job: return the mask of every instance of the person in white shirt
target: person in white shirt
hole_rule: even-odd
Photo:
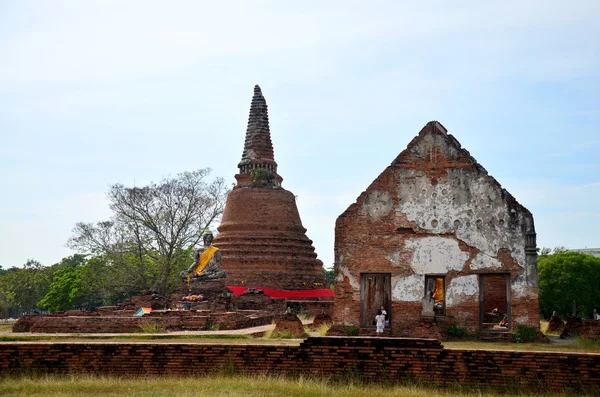
[[[383,305],[382,304],[381,309],[382,315],[384,315],[385,319],[384,327],[389,327],[389,318],[386,310],[385,310]]]
[[[381,310],[380,309],[375,317],[376,323],[376,335],[379,337],[381,333],[383,333],[385,321],[385,315],[383,315]]]

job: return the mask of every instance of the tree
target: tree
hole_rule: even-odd
[[[197,244],[205,231],[214,223],[218,221],[223,211],[228,191],[223,178],[217,178],[208,184],[205,180],[211,172],[209,168],[182,173],[142,187],[126,187],[120,183],[109,188],[108,197],[113,215],[109,221],[94,224],[79,223],[75,226],[74,235],[68,242],[69,246],[83,252],[102,256],[114,267],[128,270],[123,276],[133,281],[136,287],[142,291],[152,289],[166,296],[178,280],[176,275],[190,263],[190,249]]]
[[[55,272],[49,291],[43,299],[39,302],[39,306],[47,309],[52,312],[69,310],[74,308],[74,299],[78,297],[78,291],[77,287],[79,276],[79,269],[70,267],[66,267]]]
[[[327,269],[323,266],[322,270],[325,281],[325,283],[328,288],[332,288],[334,284],[334,269],[332,268]]]
[[[594,307],[600,306],[600,258],[577,252],[566,251],[563,249],[559,249],[550,254],[538,256],[540,311],[545,318],[549,318],[554,310],[563,317],[571,315],[573,301],[576,301],[577,311],[581,316],[590,317]]]
[[[15,271],[11,271],[7,274],[1,277],[0,284],[0,294],[8,308],[13,310],[16,314],[29,313],[39,308],[38,303],[44,296],[47,292],[52,279],[53,270],[55,269],[44,267],[37,261],[31,259],[26,262],[23,268]]]

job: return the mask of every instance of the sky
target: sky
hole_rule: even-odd
[[[109,186],[117,183],[140,186],[181,172],[210,167],[213,175],[233,183],[242,151],[254,84],[259,84],[268,103],[272,139],[283,186],[295,194],[304,226],[325,266],[332,266],[335,220],[397,156],[428,121],[439,120],[479,162],[534,215],[539,247],[600,248],[600,28],[600,1],[586,1],[380,1],[244,1],[0,0],[0,264],[4,269],[35,259],[47,267],[76,252],[65,247],[76,222],[99,222],[111,217],[106,196]]]

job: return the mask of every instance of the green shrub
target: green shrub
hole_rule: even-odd
[[[342,332],[343,332],[345,336],[358,336],[359,334],[359,328],[358,328],[355,326],[346,326],[342,327]]]
[[[288,331],[284,331],[280,332],[272,332],[270,336],[270,338],[279,339],[296,339],[299,337]]]
[[[328,332],[332,325],[332,324],[327,323],[323,323],[316,331],[316,333],[320,336],[326,336]]]
[[[467,337],[469,334],[467,330],[463,327],[455,325],[457,324],[452,324],[445,330],[445,334],[450,337],[461,338]]]
[[[216,331],[220,329],[220,324],[216,323],[213,323],[212,319],[209,317],[208,316],[205,326],[205,330],[210,331]]]
[[[253,184],[264,184],[267,180],[269,175],[269,171],[265,169],[260,168],[258,169],[254,169],[250,171],[250,175],[252,179]]]
[[[534,341],[537,337],[537,328],[523,325],[517,325],[512,333],[513,338],[513,342],[518,343],[522,343]]]
[[[155,323],[144,323],[139,326],[141,332],[146,333],[165,333],[166,331],[164,328],[159,325]]]
[[[580,337],[576,338],[573,345],[579,348],[588,352],[599,352],[600,350],[600,339],[593,339],[587,338]]]

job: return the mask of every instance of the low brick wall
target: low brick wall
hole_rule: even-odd
[[[294,300],[288,299],[286,302],[287,308],[297,315],[316,316],[320,314],[326,314],[331,316],[333,313],[333,308],[334,304],[333,300],[307,300]]]
[[[225,345],[130,343],[36,343],[0,344],[0,377],[10,374],[46,373],[75,374],[82,373],[125,376],[146,375],[199,375],[224,372],[245,374],[298,375],[333,378],[358,377],[371,382],[385,382],[420,381],[442,386],[457,384],[507,388],[558,390],[568,389],[600,391],[600,354],[463,350],[447,350],[436,340],[420,339],[353,337],[316,337],[307,339],[299,346]]]
[[[232,312],[188,311],[177,311],[157,312],[142,316],[125,315],[119,316],[114,314],[110,316],[100,315],[96,313],[79,315],[47,315],[23,316],[13,327],[13,332],[56,333],[126,333],[139,332],[143,324],[154,324],[168,331],[203,330],[209,326],[217,326],[221,329],[241,329],[269,324],[273,321],[274,315],[260,311],[239,311]]]
[[[561,334],[561,338],[578,337],[585,338],[596,339],[600,340],[600,320],[584,320],[578,317],[569,316],[564,326],[563,332]]]

